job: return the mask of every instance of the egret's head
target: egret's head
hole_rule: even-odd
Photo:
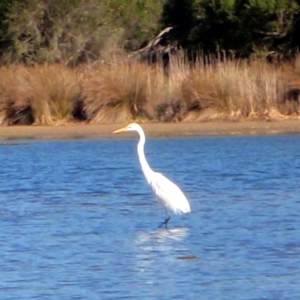
[[[128,131],[139,131],[139,129],[141,129],[140,125],[139,125],[136,123],[132,123],[120,129],[114,131],[113,133],[118,133]]]

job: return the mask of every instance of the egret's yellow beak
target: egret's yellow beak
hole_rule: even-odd
[[[127,130],[127,126],[123,127],[123,128],[113,131],[113,133],[118,133],[123,132]]]

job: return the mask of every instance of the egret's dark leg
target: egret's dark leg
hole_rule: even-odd
[[[166,218],[164,222],[163,222],[157,227],[159,228],[163,226],[164,224],[166,229],[167,228],[167,224],[170,220],[171,218],[168,213],[167,209],[165,209],[166,214]]]

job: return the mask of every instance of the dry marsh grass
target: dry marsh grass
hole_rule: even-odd
[[[257,117],[269,116],[271,112],[277,109],[277,103],[281,96],[282,89],[280,77],[281,71],[265,63],[257,62],[248,63],[232,61],[228,61],[206,66],[199,66],[193,69],[190,74],[185,85],[186,100],[189,105],[203,109],[209,108],[215,111],[217,116],[233,119]]]
[[[211,64],[203,64],[201,59],[192,66],[186,63],[182,57],[172,61],[169,76],[165,76],[163,69],[158,65],[151,66],[122,58],[115,58],[107,63],[100,63],[82,66],[73,70],[63,65],[37,65],[31,68],[22,66],[0,66],[0,124],[51,124],[58,121],[83,120],[96,123],[106,123],[123,122],[132,120],[177,121],[193,121],[217,119],[239,120],[245,118],[279,118],[289,114],[299,115],[299,100],[300,74],[299,70],[300,60],[292,67],[271,65],[260,61],[245,62],[241,61],[218,61]]]
[[[135,117],[147,117],[146,107],[148,99],[147,94],[147,86],[150,69],[146,66],[139,64],[135,62],[129,63],[122,60],[110,62],[111,63],[85,69],[81,84],[81,97],[83,101],[84,112],[88,121],[95,122],[112,122],[129,120]]]
[[[74,103],[79,96],[78,78],[76,72],[61,65],[43,65],[32,67],[16,66],[4,67],[0,68],[0,75],[4,80],[0,86],[1,119],[3,123],[14,124],[18,124],[19,118],[27,119],[28,123],[45,124],[50,124],[60,119],[70,120]],[[22,111],[26,115],[22,117]]]

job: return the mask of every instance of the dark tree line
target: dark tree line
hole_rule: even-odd
[[[63,62],[68,65],[76,65],[80,63],[102,59],[109,53],[136,50],[168,26],[173,28],[165,43],[177,44],[189,53],[191,57],[199,53],[206,54],[222,53],[234,57],[247,58],[253,56],[286,59],[292,58],[298,51],[300,44],[300,0],[167,0],[163,1],[149,0],[112,0],[108,1],[98,0],[0,0],[0,63],[24,62],[28,64],[39,62]]]
[[[183,47],[191,52],[196,52],[201,50],[202,53],[209,54],[219,52],[224,52],[228,55],[235,57],[265,56],[287,58],[293,57],[297,52],[300,45],[300,0],[213,0],[168,0],[165,4],[161,20],[164,25],[168,26],[172,25],[178,28],[174,36],[176,40],[179,40]]]

